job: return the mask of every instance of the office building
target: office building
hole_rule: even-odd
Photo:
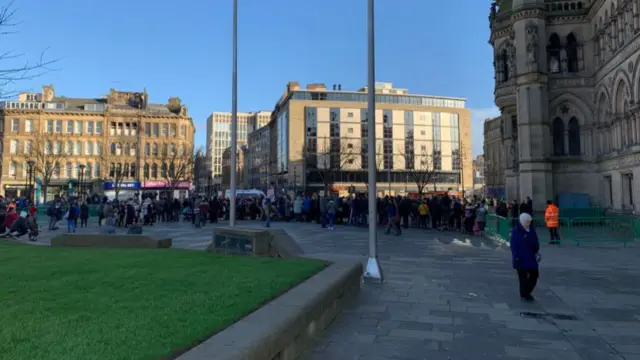
[[[214,184],[222,185],[222,166],[223,153],[230,146],[231,136],[231,112],[213,112],[207,119],[207,155],[210,159],[211,169],[210,169]],[[270,119],[270,112],[266,111],[260,111],[256,112],[238,112],[237,117],[238,121],[237,136],[239,146],[247,144],[247,135],[268,123]],[[227,188],[229,184],[223,184]]]
[[[376,148],[370,152],[367,146],[369,116],[367,112],[367,87],[354,91],[343,90],[341,85],[334,85],[329,89],[323,84],[310,84],[304,89],[296,82],[289,82],[283,94],[273,110],[269,124],[269,161],[268,184],[275,184],[278,189],[304,188],[308,191],[331,190],[341,192],[352,186],[358,191],[366,191],[368,158],[370,153],[376,153],[377,183],[379,191],[392,194],[437,191],[459,191],[471,189],[473,185],[473,173],[471,152],[470,110],[465,107],[465,99],[410,94],[408,90],[395,88],[389,83],[376,83]]]

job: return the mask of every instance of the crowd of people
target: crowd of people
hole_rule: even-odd
[[[513,219],[510,241],[513,267],[518,273],[521,298],[526,301],[534,301],[532,294],[539,276],[538,264],[541,260],[538,235],[532,224],[533,202],[528,196],[522,203],[480,199],[476,197],[463,199],[445,194],[417,199],[404,196],[387,196],[376,198],[377,224],[386,227],[387,235],[392,231],[399,237],[403,230],[410,227],[443,231],[453,230],[479,236],[484,232],[490,207],[494,207],[496,215]],[[344,197],[313,194],[292,198],[286,195],[274,197],[237,197],[236,202],[236,215],[238,220],[260,220],[267,228],[274,221],[314,222],[333,231],[337,225],[367,226],[369,222],[369,202],[366,196],[361,194]],[[230,214],[229,199],[214,197],[197,196],[182,200],[159,197],[154,194],[143,194],[138,198],[130,198],[126,201],[110,200],[105,197],[100,201],[97,209],[98,224],[103,228],[105,233],[114,233],[117,227],[153,226],[157,222],[190,221],[195,227],[204,227],[208,223],[215,223],[222,219],[228,219]],[[0,196],[0,237],[18,237],[28,234],[31,241],[36,241],[38,235],[37,208],[23,199],[8,200]],[[57,230],[59,221],[65,219],[68,233],[75,233],[79,222],[80,227],[88,226],[90,214],[89,203],[75,198],[67,200],[57,196],[48,206],[49,230]],[[559,208],[548,200],[544,219],[550,235],[550,244],[559,244]]]

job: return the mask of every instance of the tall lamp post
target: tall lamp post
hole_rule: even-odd
[[[31,204],[35,204],[34,193],[34,183],[33,185],[35,178],[35,163],[32,159],[27,162],[28,170],[27,168],[28,187],[27,185],[28,191],[28,200],[29,200]]]
[[[375,38],[374,15],[374,0],[368,0],[367,16],[368,20],[368,97],[368,136],[367,140],[368,144],[368,170],[369,232],[369,256],[363,277],[365,281],[383,283],[383,273],[381,265],[378,258],[377,237],[377,232],[376,175],[377,168],[376,163],[376,154],[375,147],[376,143],[375,102],[375,52],[374,43]]]
[[[84,181],[85,183],[84,175],[85,177],[85,171],[86,165],[82,164],[78,166],[80,170],[79,177],[80,187],[79,191],[80,197],[80,201],[83,201],[84,199],[85,186]]]
[[[238,0],[233,0],[233,41],[232,50],[233,54],[232,69],[232,108],[230,154],[230,168],[235,170],[237,167],[237,59],[238,55],[237,44],[238,30],[237,26],[238,10]],[[229,213],[229,226],[234,227],[236,220],[236,191],[237,187],[236,180],[236,171],[230,171],[230,195],[229,200],[230,204]]]

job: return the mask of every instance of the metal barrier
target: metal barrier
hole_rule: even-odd
[[[567,242],[575,242],[578,246],[582,243],[592,243],[596,242],[600,243],[613,242],[621,243],[625,246],[640,237],[640,218],[629,216],[615,216],[607,217],[601,216],[591,217],[559,218],[559,225],[558,232],[562,243]],[[487,216],[486,234],[497,237],[505,241],[509,241],[510,231],[513,226],[517,223],[518,219],[501,217],[493,214]],[[546,242],[550,240],[550,235],[544,220],[538,217],[533,219],[532,225],[537,231],[538,237],[541,242]]]
[[[586,217],[576,218],[572,219],[569,228],[571,240],[576,242],[577,246],[584,242],[622,242],[625,247],[628,242],[633,242],[636,236],[636,230],[639,222],[637,218],[624,216],[619,216],[615,217],[602,217],[598,218]]]

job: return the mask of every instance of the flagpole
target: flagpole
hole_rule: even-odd
[[[233,0],[233,51],[232,78],[232,106],[231,129],[230,156],[230,175],[229,218],[229,226],[234,227],[236,220],[236,210],[237,170],[237,57],[238,53],[237,46],[237,28],[238,6],[238,0]]]
[[[367,16],[368,20],[368,78],[367,93],[368,109],[367,115],[368,123],[368,136],[367,140],[368,148],[368,162],[367,166],[368,174],[369,228],[369,258],[365,269],[364,280],[379,283],[383,283],[383,271],[378,259],[377,228],[377,197],[376,174],[377,170],[376,157],[376,126],[375,83],[375,49],[374,45],[375,41],[374,12],[374,0],[368,0]]]

